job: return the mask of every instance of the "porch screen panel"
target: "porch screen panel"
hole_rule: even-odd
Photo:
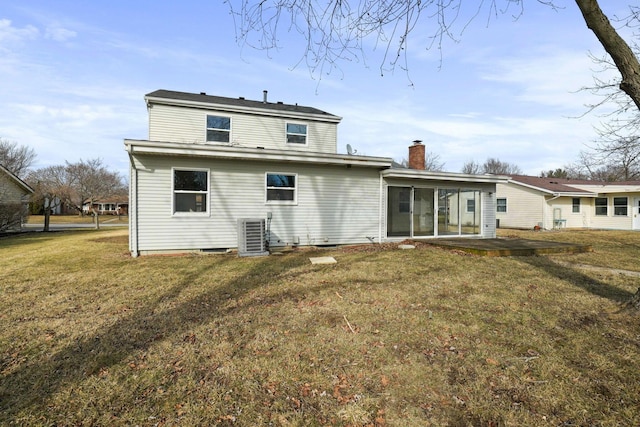
[[[461,233],[463,235],[475,235],[480,234],[481,212],[480,190],[463,189],[460,191]]]
[[[388,187],[387,216],[387,235],[391,237],[409,237],[411,224],[411,187]]]
[[[460,206],[459,203],[459,189],[438,189],[438,235],[459,235],[459,222],[458,218]]]
[[[426,188],[414,188],[413,221],[413,236],[434,236],[434,190]]]

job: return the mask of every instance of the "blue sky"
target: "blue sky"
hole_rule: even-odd
[[[100,157],[106,166],[127,176],[128,160],[122,143],[125,138],[146,139],[148,122],[143,96],[157,88],[260,100],[265,89],[270,100],[312,106],[343,117],[338,134],[338,152],[346,152],[347,143],[364,155],[405,158],[411,141],[419,139],[445,163],[445,170],[458,172],[466,161],[484,162],[489,156],[516,164],[526,173],[532,175],[576,161],[579,152],[597,136],[593,128],[602,118],[595,114],[580,117],[587,111],[584,105],[598,100],[579,88],[592,84],[593,68],[588,52],[601,57],[603,50],[584,23],[573,0],[556,1],[563,8],[555,11],[534,1],[526,1],[524,13],[517,21],[510,14],[494,16],[488,24],[486,13],[473,21],[456,42],[446,40],[441,51],[423,49],[427,34],[418,29],[408,43],[409,75],[400,69],[380,75],[382,48],[366,50],[366,62],[344,61],[336,72],[317,78],[304,64],[298,65],[304,41],[292,34],[280,33],[280,49],[265,52],[237,44],[234,23],[226,4],[215,0],[170,2],[147,1],[63,1],[25,0],[18,2],[0,1],[0,137],[32,147],[38,154],[35,168]],[[624,13],[623,3],[615,10],[603,8],[610,15]]]

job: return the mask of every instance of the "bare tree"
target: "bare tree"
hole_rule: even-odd
[[[67,162],[66,167],[66,171],[68,182],[69,192],[65,195],[66,201],[82,215],[84,211],[83,207],[88,206],[89,212],[94,215],[96,228],[99,228],[99,222],[98,211],[94,208],[94,204],[105,198],[122,190],[124,185],[122,177],[117,173],[109,171],[102,163],[101,159],[94,159],[86,161],[81,160],[72,164]]]
[[[296,0],[241,0],[234,2],[227,0],[236,28],[236,37],[239,42],[260,49],[278,48],[279,32],[284,31],[299,33],[306,43],[300,62],[305,61],[311,71],[321,75],[332,71],[340,61],[365,61],[364,41],[372,38],[376,40],[375,47],[382,46],[384,53],[380,70],[383,74],[386,68],[394,69],[397,65],[404,69],[409,69],[407,54],[410,35],[417,28],[430,30],[430,37],[425,48],[441,48],[443,39],[455,39],[472,20],[484,14],[488,20],[500,13],[512,15],[517,17],[524,13],[525,0],[496,0],[473,2],[465,2],[461,0],[424,0],[384,1],[366,0],[315,2]],[[629,45],[620,35],[600,7],[597,0],[574,0],[587,26],[594,33],[620,73],[621,79],[618,87],[632,100],[636,107],[640,110],[640,65]],[[638,6],[631,6],[626,24],[632,26],[639,22]],[[554,0],[536,0],[552,9],[557,9]]]
[[[465,163],[462,168],[462,173],[475,174],[513,175],[519,175],[523,173],[517,165],[494,158],[488,158],[482,165],[472,160]]]
[[[23,178],[27,175],[28,169],[33,163],[36,157],[36,153],[32,148],[18,144],[17,142],[13,142],[0,138],[0,164],[17,176]]]
[[[62,205],[64,201],[69,199],[69,195],[71,191],[66,167],[62,165],[52,166],[33,171],[27,176],[27,181],[35,191],[32,197],[32,201],[39,203],[43,206],[44,220],[44,224],[43,231],[49,231],[50,219],[51,212]]]
[[[482,166],[478,163],[473,160],[471,160],[466,162],[463,166],[461,170],[462,173],[469,174],[479,174],[483,173],[482,170]]]

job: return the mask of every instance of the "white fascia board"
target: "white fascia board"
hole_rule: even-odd
[[[125,139],[124,143],[127,151],[130,155],[143,154],[166,155],[194,157],[223,158],[229,159],[303,163],[341,165],[352,167],[368,167],[380,169],[390,168],[392,162],[391,158],[321,153],[278,150],[204,144],[192,144]]]
[[[223,104],[209,103],[185,100],[154,97],[145,97],[146,104],[158,104],[178,106],[224,112],[232,112],[265,116],[289,118],[302,120],[302,119],[326,122],[339,123],[342,119],[342,117],[329,114],[324,115],[316,114],[303,113],[292,111],[276,110],[237,106]]]
[[[381,175],[385,178],[419,179],[423,180],[427,179],[432,180],[457,182],[506,184],[510,177],[497,175],[488,175],[468,174],[448,172],[436,172],[411,169],[388,169],[381,172]]]

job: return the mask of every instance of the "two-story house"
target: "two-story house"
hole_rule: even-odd
[[[255,224],[260,239],[269,247],[296,245],[339,245],[446,236],[495,237],[495,184],[504,181],[503,177],[428,172],[424,170],[424,145],[417,143],[410,147],[410,169],[392,167],[393,159],[337,153],[337,126],[342,118],[311,107],[267,101],[266,90],[262,101],[159,90],[145,95],[149,117],[149,140],[126,139],[124,143],[130,159],[130,250],[134,256],[149,253],[236,249],[249,253],[248,240]],[[260,246],[255,253],[266,253],[266,247]]]

